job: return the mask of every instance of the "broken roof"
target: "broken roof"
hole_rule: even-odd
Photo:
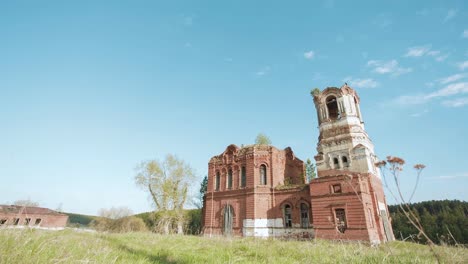
[[[8,205],[0,205],[0,213],[9,214],[28,214],[49,215],[65,215],[63,214],[47,208],[37,207],[28,206]]]

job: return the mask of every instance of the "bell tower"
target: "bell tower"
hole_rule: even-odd
[[[366,240],[372,243],[377,243],[394,240],[381,180],[380,172],[374,164],[379,160],[374,153],[374,146],[364,128],[364,124],[359,105],[360,99],[355,90],[346,84],[341,87],[329,87],[322,91],[316,89],[312,91],[320,131],[315,158],[318,178],[311,180],[310,188],[314,225],[317,237],[332,239]]]
[[[378,169],[373,164],[378,160],[374,153],[374,146],[364,128],[364,124],[359,105],[360,99],[356,92],[346,84],[340,88],[330,87],[321,92],[316,90],[313,92],[314,102],[317,111],[320,135],[317,150],[318,154],[315,157],[317,164],[318,176],[327,175],[333,171],[340,170],[345,170],[363,173],[371,173],[380,178],[380,174]]]

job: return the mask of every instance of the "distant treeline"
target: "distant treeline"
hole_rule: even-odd
[[[468,244],[468,202],[456,200],[445,200],[441,201],[427,201],[418,203],[410,204],[411,210],[418,216],[425,231],[432,241],[439,244]],[[393,229],[396,239],[413,241],[418,242],[425,242],[422,236],[418,236],[418,231],[408,220],[398,205],[392,205],[388,207],[392,217],[392,223]]]

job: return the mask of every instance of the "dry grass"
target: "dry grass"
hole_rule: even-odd
[[[98,233],[81,233],[70,230],[61,231],[25,230],[0,229],[0,263],[436,263],[435,259],[427,246],[405,242],[395,242],[376,247],[372,247],[359,243],[344,243],[319,240],[313,241],[285,241],[265,239],[238,238],[234,239],[222,238],[207,238],[191,236],[165,236],[147,233],[108,234]],[[445,263],[466,263],[468,259],[468,249],[440,246],[435,248]]]

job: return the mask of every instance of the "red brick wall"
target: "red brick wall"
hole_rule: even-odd
[[[209,162],[208,177],[208,185],[205,203],[203,221],[205,234],[222,234],[223,210],[227,204],[234,207],[234,225],[233,232],[238,235],[242,234],[243,219],[274,219],[283,217],[281,206],[285,200],[291,201],[293,205],[297,204],[298,198],[310,204],[309,189],[305,188],[301,191],[294,190],[284,191],[274,190],[277,186],[285,184],[285,176],[291,178],[294,183],[301,183],[304,179],[304,167],[303,162],[295,157],[291,149],[279,150],[271,146],[251,146],[241,149],[231,144],[221,155],[213,157]],[[260,165],[265,165],[267,169],[267,185],[260,185]],[[227,172],[230,167],[233,171],[233,187],[230,191],[226,188]],[[246,188],[240,188],[240,173],[242,165],[246,167]],[[215,180],[217,171],[220,173],[220,190],[215,192]],[[300,223],[300,213],[294,214],[298,210],[293,210],[293,222]]]
[[[68,219],[68,215],[59,214],[55,215],[49,214],[45,215],[31,214],[8,214],[0,213],[0,219],[7,219],[7,225],[13,225],[14,219],[19,218],[18,226],[24,226],[27,217],[31,219],[29,225],[31,227],[57,228],[62,228],[66,226]],[[36,226],[35,223],[36,219],[41,219],[41,223]]]
[[[348,171],[338,170],[319,171],[320,177],[315,179],[308,185],[298,185],[292,188],[284,188],[285,179],[289,179],[290,183],[297,184],[302,183],[305,177],[304,162],[294,157],[294,153],[290,149],[280,150],[273,147],[262,146],[258,147],[252,146],[241,149],[231,144],[221,155],[214,157],[210,160],[208,174],[208,189],[203,210],[203,222],[205,236],[210,234],[217,235],[222,234],[224,208],[228,205],[232,206],[234,210],[234,220],[233,231],[234,235],[242,235],[243,219],[283,219],[283,206],[287,203],[292,206],[292,217],[293,227],[301,227],[300,203],[306,203],[309,207],[309,223],[315,230],[316,237],[328,239],[342,239],[372,241],[385,241],[383,226],[378,210],[378,201],[385,201],[381,182],[373,175],[353,173]],[[343,234],[337,230],[335,218],[335,209],[345,209],[347,230]],[[260,167],[263,163],[267,169],[267,185],[260,185]],[[227,172],[230,167],[233,171],[233,187],[229,191],[226,187]],[[240,188],[240,171],[242,166],[246,166],[246,188]],[[216,172],[221,174],[220,191],[214,191]],[[341,184],[341,193],[331,193],[333,184]]]
[[[332,239],[343,239],[373,241],[385,241],[385,236],[383,227],[383,223],[378,211],[378,200],[384,198],[381,182],[374,175],[366,174],[360,174],[341,171],[341,175],[323,177],[315,179],[311,182],[310,187],[314,227],[316,228],[316,236],[321,238]],[[347,230],[343,233],[339,232],[336,227],[335,218],[335,209],[344,209],[346,214]],[[333,193],[332,188],[336,184],[341,184],[342,193]]]

